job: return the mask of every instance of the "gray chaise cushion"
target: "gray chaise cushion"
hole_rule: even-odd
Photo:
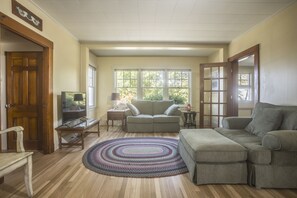
[[[169,116],[162,114],[160,115],[154,115],[153,118],[153,122],[156,123],[179,123],[180,117],[178,116]]]
[[[132,114],[132,115],[136,116],[140,114],[140,112],[137,108],[137,106],[136,108],[133,104],[127,103],[127,105],[130,110]]]
[[[173,105],[174,101],[170,100],[164,100],[160,101],[153,101],[153,113],[152,115],[164,114],[165,111],[172,105]]]
[[[128,116],[127,119],[127,123],[141,123],[139,124],[143,123],[145,124],[148,123],[153,123],[153,116],[149,115],[145,115],[142,114],[135,116]]]
[[[223,136],[215,131],[211,129],[184,129],[180,131],[180,140],[184,146],[186,150],[193,160],[197,162],[209,162],[218,163],[241,162],[247,160],[247,153],[246,149],[239,144]]]
[[[273,130],[277,130],[280,126],[282,121],[282,111],[279,109],[269,108],[265,108],[261,111],[257,111],[255,115],[254,116],[253,120],[249,123],[245,129],[247,131],[260,137],[262,137],[268,132]]]
[[[263,146],[268,148],[272,150],[292,151],[297,151],[297,130],[278,130],[276,131],[271,131],[269,132],[263,137],[262,142]]]
[[[223,135],[228,138],[238,143],[248,149],[248,161],[252,162],[256,164],[269,164],[271,161],[271,151],[267,148],[263,146],[262,145],[261,137],[256,136],[247,132],[244,130],[233,129],[216,128],[215,130]]]

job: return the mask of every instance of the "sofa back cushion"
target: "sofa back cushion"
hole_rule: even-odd
[[[283,117],[281,125],[279,129],[284,130],[297,130],[297,106],[289,106],[273,105],[273,104],[258,102],[260,103],[257,103],[254,109],[252,116],[252,118],[254,118],[256,114],[262,111],[263,111],[264,108],[272,108],[279,109],[282,111]]]
[[[174,104],[175,103],[171,100],[164,100],[160,101],[153,101],[153,115],[157,115],[164,114],[164,113],[170,106]]]
[[[281,108],[283,112],[283,121],[280,128],[282,130],[297,130],[297,107],[295,106],[286,106]]]
[[[245,129],[247,131],[260,137],[263,137],[266,133],[270,131],[279,129],[280,126],[282,122],[282,112],[280,109],[274,108],[263,108],[262,111],[258,111],[252,116],[254,116],[252,121],[249,123]]]
[[[144,100],[132,100],[131,103],[139,110],[140,114],[144,114],[153,115],[153,103],[152,101]]]

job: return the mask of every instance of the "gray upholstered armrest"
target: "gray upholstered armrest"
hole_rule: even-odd
[[[128,116],[132,116],[133,115],[130,109],[126,109],[128,110],[125,110],[125,116],[127,117]]]
[[[238,117],[227,117],[225,118],[224,118],[222,122],[223,128],[230,129],[244,129],[252,120],[252,118]]]
[[[292,151],[297,151],[297,130],[277,130],[275,131],[271,131],[269,132],[264,136],[262,140],[262,144],[263,146],[272,150]]]

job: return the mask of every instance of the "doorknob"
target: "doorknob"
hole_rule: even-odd
[[[7,104],[6,103],[5,108],[7,108],[7,109],[15,106],[15,104]]]

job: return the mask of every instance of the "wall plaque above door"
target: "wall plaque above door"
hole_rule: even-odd
[[[43,27],[42,19],[41,19],[26,8],[15,0],[12,0],[12,13],[14,14],[20,18],[34,27],[42,31],[42,25]]]

